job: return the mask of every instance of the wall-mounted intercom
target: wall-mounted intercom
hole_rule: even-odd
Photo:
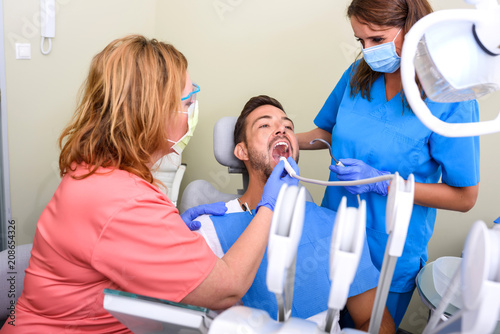
[[[50,53],[52,45],[50,39],[55,37],[55,0],[40,0],[41,6],[41,11],[40,16],[41,22],[40,26],[41,30],[41,50],[42,54],[46,55]],[[48,47],[46,50],[44,45],[46,38],[48,43]]]

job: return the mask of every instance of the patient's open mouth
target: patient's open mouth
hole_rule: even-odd
[[[281,156],[287,158],[290,156],[288,143],[286,141],[282,141],[280,140],[274,144],[272,151],[272,155],[273,159],[276,163],[278,163]]]

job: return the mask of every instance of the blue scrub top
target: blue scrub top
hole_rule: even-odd
[[[346,70],[315,119],[315,126],[332,133],[332,154],[337,158],[353,158],[358,159],[381,171],[398,172],[405,180],[413,172],[416,182],[425,183],[438,183],[441,177],[443,182],[451,186],[460,187],[475,186],[479,181],[479,137],[449,138],[437,134],[425,127],[407,105],[403,110],[402,91],[387,102],[384,75],[381,75],[371,86],[371,102],[359,95],[351,97],[349,78],[357,63],[354,63]],[[390,291],[399,293],[411,291],[415,286],[415,277],[427,260],[427,245],[432,234],[436,215],[436,209],[414,205],[403,255],[398,259]],[[385,231],[386,197],[372,192],[360,195],[367,203],[367,238],[373,262],[377,268],[381,268],[388,236]],[[475,122],[479,121],[478,106],[475,100],[457,103],[436,103],[426,99],[427,106],[436,117],[448,123]],[[326,188],[322,206],[336,210],[343,196],[347,196],[348,206],[357,206],[356,196],[349,193],[344,187],[331,186]],[[329,181],[337,181],[336,173],[330,172]]]
[[[329,278],[329,260],[331,237],[336,216],[336,212],[319,206],[311,202],[306,202],[306,208],[303,229],[297,252],[297,257],[292,308],[292,316],[305,319],[328,309],[328,301],[331,282]],[[266,282],[267,264],[267,249],[253,283],[248,291],[242,299],[243,305],[267,311],[272,318],[277,319],[277,304],[275,295],[268,291]],[[245,211],[218,216],[210,216],[213,223],[224,253],[229,249],[244,231],[254,216]],[[348,297],[360,294],[377,286],[379,277],[379,272],[372,263],[369,253],[368,246],[365,238],[365,243],[355,277],[349,291]]]

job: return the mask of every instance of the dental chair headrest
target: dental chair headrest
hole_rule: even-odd
[[[246,171],[246,169],[242,161],[237,158],[234,154],[234,150],[235,146],[234,141],[234,128],[238,117],[223,117],[217,121],[214,127],[213,138],[214,154],[217,161],[221,164],[228,167],[230,173],[242,173]]]

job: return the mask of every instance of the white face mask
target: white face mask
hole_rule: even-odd
[[[178,141],[174,141],[167,139],[170,142],[175,144],[171,147],[179,156],[187,145],[194,133],[194,131],[198,122],[198,101],[196,101],[190,105],[187,112],[188,116],[188,131]],[[181,113],[186,113],[185,111]]]

